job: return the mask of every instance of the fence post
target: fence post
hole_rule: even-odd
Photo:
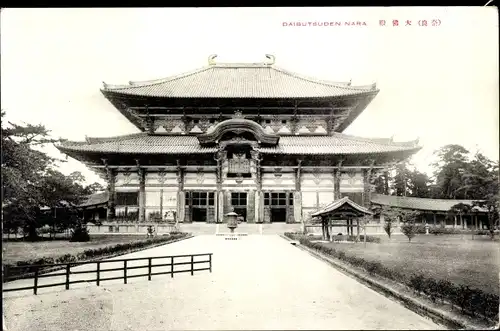
[[[96,267],[97,274],[96,285],[99,286],[100,286],[100,261],[97,261],[97,269]]]
[[[70,278],[70,264],[68,264],[70,263],[66,264],[66,281],[65,286],[66,290],[70,290],[69,289],[70,282],[69,284]]]
[[[175,277],[174,276],[174,256],[172,256],[171,259],[171,278]]]
[[[209,254],[209,271],[211,274],[212,270],[212,254]]]
[[[127,260],[124,260],[124,284],[127,284]]]
[[[194,257],[195,256],[191,255],[191,275],[194,275]]]
[[[148,281],[151,281],[152,265],[152,258],[147,259],[149,260],[148,265]]]
[[[39,268],[38,266],[35,266],[34,281],[34,285],[33,292],[34,290],[34,295],[37,295],[38,282]]]

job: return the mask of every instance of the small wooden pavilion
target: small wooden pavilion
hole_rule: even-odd
[[[367,216],[372,216],[373,214],[370,210],[354,202],[347,197],[336,200],[314,213],[310,216],[316,217],[321,219],[323,240],[330,240],[331,229],[335,226],[344,226],[344,224],[338,223],[334,223],[331,221],[345,220],[348,231],[348,235],[353,235],[354,219],[356,220],[357,238],[359,242],[360,230],[359,218]]]

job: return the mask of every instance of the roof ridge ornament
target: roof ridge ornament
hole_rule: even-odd
[[[266,58],[270,60],[272,62],[265,63],[268,65],[273,65],[275,62],[275,56],[270,54],[265,54]]]
[[[217,54],[211,54],[208,58],[208,64],[211,65],[216,65],[215,59],[217,56]]]

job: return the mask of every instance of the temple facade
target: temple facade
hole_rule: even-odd
[[[246,223],[298,223],[307,221],[318,208],[345,196],[365,207],[370,205],[373,178],[392,164],[409,157],[420,149],[417,141],[395,142],[390,139],[361,138],[342,133],[368,105],[379,91],[375,84],[355,87],[349,82],[337,82],[315,79],[277,67],[274,56],[266,55],[267,61],[260,63],[217,63],[213,54],[207,66],[191,72],[152,81],[134,82],[124,85],[104,85],[100,92],[140,131],[129,135],[101,138],[89,138],[81,142],[67,141],[58,146],[60,151],[84,163],[105,177],[108,183],[106,221],[153,222],[223,222],[225,213],[235,210]]]

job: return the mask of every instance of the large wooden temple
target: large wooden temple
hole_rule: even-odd
[[[246,223],[275,222],[297,223],[307,221],[318,208],[346,196],[362,206],[369,206],[373,178],[390,164],[403,160],[419,150],[418,141],[395,142],[390,139],[361,138],[342,133],[368,105],[379,91],[375,85],[354,86],[349,82],[337,82],[314,79],[275,66],[275,57],[269,54],[264,63],[217,63],[213,54],[207,66],[194,71],[152,81],[132,82],[125,85],[103,85],[102,94],[141,132],[117,137],[89,138],[82,142],[67,141],[58,146],[60,151],[86,164],[106,177],[108,184],[107,221],[162,222],[173,217],[179,222],[222,222],[224,214],[234,210]]]

